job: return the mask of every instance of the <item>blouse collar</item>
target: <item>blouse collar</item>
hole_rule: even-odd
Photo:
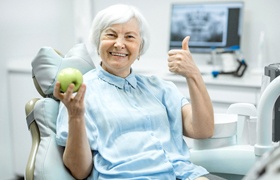
[[[124,78],[117,76],[114,75],[106,71],[99,65],[96,68],[98,77],[105,81],[106,82],[115,86],[121,89],[124,89],[127,83],[134,88],[136,88],[137,84],[136,78],[134,73],[131,67],[131,70],[130,68],[131,73],[125,78]]]

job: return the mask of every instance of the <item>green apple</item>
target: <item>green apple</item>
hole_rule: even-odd
[[[62,92],[66,92],[67,89],[70,84],[74,84],[74,90],[72,91],[76,92],[78,91],[80,87],[83,82],[83,76],[81,72],[77,69],[73,68],[64,68],[66,69],[62,69],[59,73],[57,79],[60,83],[61,87],[60,88]]]

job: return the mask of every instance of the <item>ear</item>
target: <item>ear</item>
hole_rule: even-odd
[[[142,55],[143,48],[144,46],[144,42],[142,38],[139,50],[139,58],[140,56],[141,55]]]

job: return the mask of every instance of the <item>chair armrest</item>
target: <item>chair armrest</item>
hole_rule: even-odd
[[[25,108],[26,117],[32,118],[32,120],[30,124],[28,124],[28,127],[30,131],[32,138],[32,145],[28,160],[26,167],[25,174],[25,179],[28,180],[33,180],[34,178],[35,160],[37,151],[39,146],[40,140],[40,135],[38,127],[36,121],[34,120],[34,116],[32,117],[29,116],[32,114],[33,114],[34,107],[39,98],[35,98],[33,99],[32,99],[26,103]]]

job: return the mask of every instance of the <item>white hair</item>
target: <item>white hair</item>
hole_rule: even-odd
[[[130,19],[135,18],[139,24],[139,28],[142,41],[141,42],[140,53],[141,55],[145,53],[145,52],[148,48],[149,44],[149,31],[148,24],[146,20],[142,14],[134,7],[130,5],[118,4],[117,5],[113,5],[106,8],[98,12],[94,19],[92,23],[90,34],[90,42],[96,47],[98,52],[100,41],[100,37],[102,32],[107,28],[114,24],[122,24],[128,22]]]

